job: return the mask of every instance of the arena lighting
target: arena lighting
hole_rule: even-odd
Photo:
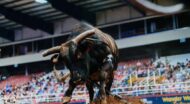
[[[47,3],[47,0],[35,0],[36,2],[41,3]]]

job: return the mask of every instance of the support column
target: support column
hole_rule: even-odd
[[[173,29],[176,29],[177,27],[176,16],[174,15],[172,15],[172,21]]]
[[[159,59],[160,55],[160,51],[157,49],[155,49],[155,58],[156,60]]]
[[[25,67],[25,76],[28,76],[28,68],[26,64]]]
[[[147,25],[147,20],[144,20],[144,33],[147,34],[148,33],[147,30],[148,32],[147,28],[148,30]]]

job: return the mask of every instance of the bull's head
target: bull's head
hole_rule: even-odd
[[[89,37],[95,33],[95,29],[91,29],[91,30],[86,31],[80,34],[71,40],[68,41],[64,43],[59,46],[56,46],[46,50],[42,53],[43,57],[54,54],[58,54],[62,56],[60,57],[63,57],[67,55],[68,55],[69,48],[70,42],[75,42],[73,43],[78,44],[83,40],[88,37]],[[54,59],[56,59],[52,61],[54,62],[57,62],[56,58],[54,55],[53,58]]]
[[[43,57],[50,55],[54,54],[53,55],[51,59],[51,60],[54,64],[54,68],[53,66],[54,71],[53,71],[56,78],[60,81],[64,82],[70,75],[68,72],[67,74],[63,76],[59,76],[56,69],[55,64],[60,60],[58,60],[60,57],[64,59],[64,57],[68,55],[70,46],[70,43],[73,42],[78,45],[82,40],[94,34],[95,33],[95,29],[91,29],[91,30],[86,31],[80,34],[76,37],[75,38],[64,43],[59,46],[56,46],[46,50],[42,53]]]

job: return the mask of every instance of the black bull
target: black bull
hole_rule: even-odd
[[[71,78],[69,82],[69,87],[65,94],[65,98],[63,102],[64,103],[66,103],[70,101],[72,93],[74,89],[79,83],[74,80],[77,75],[77,71],[79,71],[79,75],[81,75],[84,82],[86,82],[86,85],[89,92],[90,97],[90,101],[92,101],[93,100],[94,92],[93,88],[95,83],[99,82],[100,83],[99,90],[100,97],[102,100],[102,104],[106,103],[106,95],[109,94],[112,84],[114,76],[113,73],[117,68],[118,60],[118,49],[116,44],[114,40],[110,35],[106,34],[99,30],[94,28],[94,29],[89,30],[84,32],[80,34],[76,37],[69,41],[59,46],[54,47],[47,50],[43,53],[43,57],[51,54],[55,54],[52,58],[54,63],[57,63],[58,61],[62,61],[67,67],[70,71],[70,74]],[[81,80],[78,81],[81,82]]]

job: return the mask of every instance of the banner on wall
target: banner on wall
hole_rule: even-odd
[[[176,95],[178,94],[174,95],[170,95],[156,96],[142,97],[143,102],[144,102],[148,104],[190,104],[190,94],[184,94]]]

